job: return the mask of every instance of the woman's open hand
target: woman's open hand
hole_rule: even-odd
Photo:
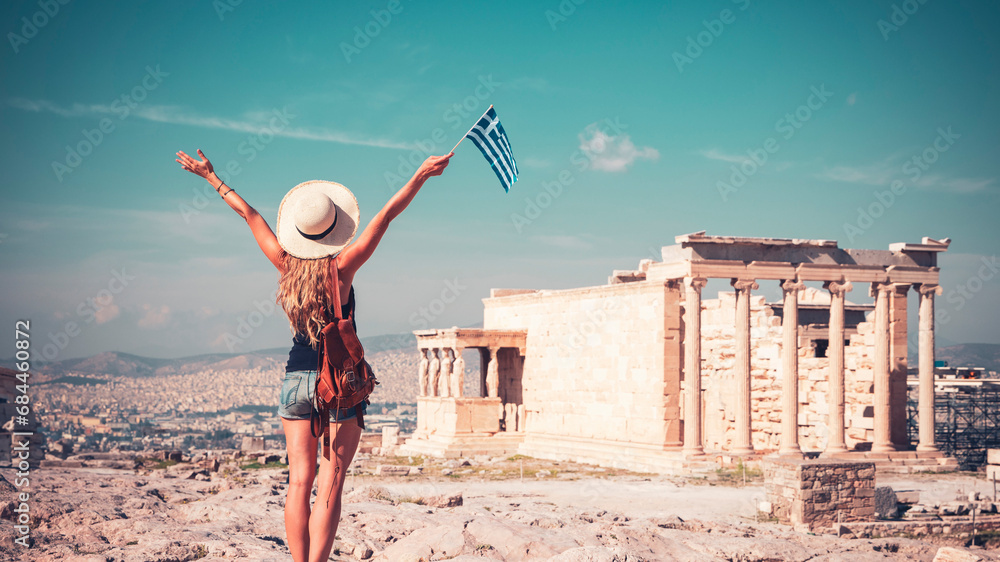
[[[450,153],[442,156],[430,156],[423,162],[417,172],[418,175],[421,175],[426,178],[433,176],[441,175],[448,164],[450,159],[454,153]]]
[[[184,169],[202,177],[208,179],[209,175],[214,173],[214,169],[211,163],[199,148],[196,152],[202,160],[196,160],[182,151],[176,153],[178,157],[176,161],[181,164]]]

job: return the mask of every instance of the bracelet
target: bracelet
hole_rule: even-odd
[[[225,183],[224,181],[219,183],[221,184],[217,187],[215,187],[216,191],[218,192],[220,191],[222,186],[226,184]]]
[[[222,197],[225,198],[225,196],[229,194],[229,193],[235,191],[231,188],[229,188],[229,190],[224,194],[222,194]]]

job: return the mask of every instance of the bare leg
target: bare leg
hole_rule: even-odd
[[[344,422],[331,424],[331,432],[330,444],[334,451],[336,462],[321,456],[317,496],[313,510],[309,518],[309,562],[324,562],[328,560],[334,543],[341,513],[341,498],[347,470],[354,457],[360,440],[361,431],[355,418]],[[335,468],[339,463],[339,471],[335,472]]]
[[[317,439],[312,436],[309,420],[292,420],[281,418],[285,435],[289,466],[289,484],[284,513],[287,539],[294,562],[306,562],[310,546],[309,528],[310,510],[310,497],[316,472]]]

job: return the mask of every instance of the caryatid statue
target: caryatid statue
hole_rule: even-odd
[[[429,362],[427,358],[427,350],[420,349],[421,357],[419,364],[418,371],[420,394],[420,396],[428,396],[428,374]]]
[[[446,397],[450,396],[450,387],[452,366],[451,349],[449,348],[442,348],[441,352],[440,369],[440,383],[439,396]]]
[[[498,397],[499,374],[498,371],[498,349],[490,348],[489,350],[490,356],[487,368],[486,381],[487,391],[486,393],[487,397]]]
[[[429,365],[429,390],[432,396],[439,396],[440,384],[440,361],[437,355],[437,348],[430,348],[430,353],[431,359]]]
[[[455,349],[456,357],[453,364],[451,378],[451,396],[456,397],[462,397],[463,395],[465,362],[462,356],[462,350]]]

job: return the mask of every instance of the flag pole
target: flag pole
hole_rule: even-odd
[[[467,136],[470,131],[475,127],[479,120],[477,119],[473,125],[461,139],[456,144],[450,152],[450,153],[454,153],[454,152],[461,143]],[[491,108],[492,110],[493,106],[492,103],[483,114],[480,119],[487,114]]]

